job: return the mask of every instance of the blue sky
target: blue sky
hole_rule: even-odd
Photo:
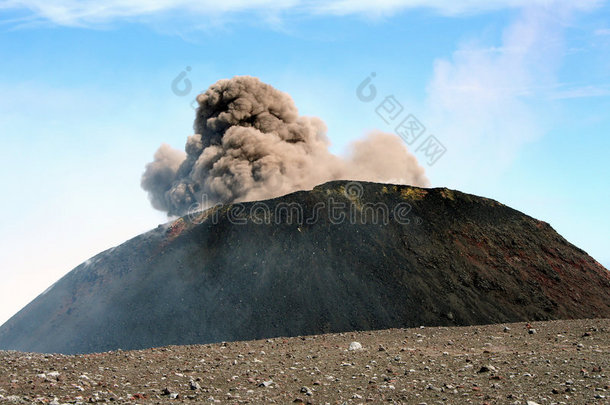
[[[55,0],[14,2],[0,0],[0,124],[3,197],[0,202],[4,216],[0,228],[0,322],[4,321],[75,266],[95,254],[166,221],[165,215],[152,209],[138,182],[145,166],[162,141],[180,149],[191,132],[194,113],[190,105],[195,95],[219,79],[250,74],[292,95],[301,114],[318,116],[326,122],[333,152],[341,154],[347,145],[372,130],[393,131],[374,111],[379,100],[365,104],[356,97],[356,88],[372,71],[379,96],[392,95],[448,149],[441,159],[431,166],[416,152],[433,186],[443,186],[490,197],[550,223],[558,232],[609,268],[610,134],[610,3],[602,1],[584,1],[575,6],[568,1],[431,1],[403,0],[358,1],[233,1],[223,2],[141,1],[103,2]],[[183,71],[193,87],[190,93],[180,97],[171,91],[171,82]]]

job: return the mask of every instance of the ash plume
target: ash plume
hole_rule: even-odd
[[[195,134],[188,137],[184,153],[164,144],[155,153],[153,162],[148,163],[140,185],[147,191],[154,208],[164,211],[169,215],[184,215],[192,205],[204,201],[208,204],[239,202],[277,197],[294,191],[310,189],[323,182],[340,179],[385,182],[423,186],[429,185],[425,171],[397,136],[379,132],[373,133],[351,145],[348,156],[344,158],[330,153],[325,124],[319,118],[300,116],[290,96],[251,76],[238,76],[231,79],[221,79],[197,97],[198,105],[194,126]]]

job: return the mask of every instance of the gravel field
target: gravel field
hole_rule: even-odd
[[[71,356],[0,351],[0,404],[124,403],[128,404],[204,403],[251,404],[275,403],[348,404],[373,403],[434,404],[610,404],[610,319],[593,319],[473,326],[396,329],[189,346],[174,346],[134,351],[121,351]]]

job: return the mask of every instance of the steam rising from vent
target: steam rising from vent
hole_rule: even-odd
[[[205,201],[209,204],[265,199],[275,197],[299,190],[310,189],[323,182],[340,179],[399,183],[420,186],[429,185],[423,169],[398,137],[394,135],[377,132],[352,144],[348,157],[342,158],[330,153],[325,124],[318,118],[300,116],[290,96],[253,77],[239,76],[221,80],[197,97],[198,105],[194,126],[195,134],[188,137],[184,153],[164,144],[155,153],[153,162],[148,163],[140,185],[148,192],[153,207],[173,215],[185,215],[191,205]]]

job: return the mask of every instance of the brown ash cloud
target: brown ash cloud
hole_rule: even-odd
[[[299,190],[305,190],[327,181],[340,179],[385,182],[423,186],[429,185],[425,172],[397,135],[375,132],[351,144],[347,156],[341,157],[331,153],[324,123],[319,118],[300,116],[291,97],[254,77],[238,76],[233,78],[220,80],[197,97],[198,106],[194,127],[195,134],[188,137],[184,153],[164,144],[158,149],[142,177],[141,185],[148,193],[153,207],[166,212],[170,216],[186,214],[191,206],[265,199],[275,197]]]

